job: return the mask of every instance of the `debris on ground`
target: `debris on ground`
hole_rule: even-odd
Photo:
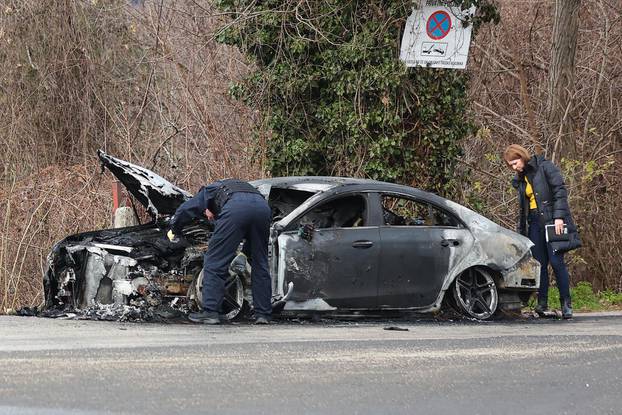
[[[23,307],[18,309],[13,312],[15,313],[6,313],[9,314],[13,314],[19,316],[36,316],[40,313],[38,306],[28,307],[30,306],[25,306]]]
[[[53,309],[46,310],[37,314],[38,316],[45,317],[63,319],[90,320],[130,322],[186,322],[187,310],[176,309],[168,305],[160,305],[152,307],[144,307],[133,305],[96,304],[87,308],[83,309],[68,308],[63,310]]]

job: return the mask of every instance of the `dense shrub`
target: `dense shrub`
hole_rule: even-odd
[[[455,163],[460,151],[460,141],[472,132],[472,124],[466,119],[468,79],[464,71],[438,69],[408,68],[398,59],[402,34],[406,19],[411,12],[413,3],[405,0],[382,1],[332,0],[319,2],[230,0],[219,0],[220,9],[233,14],[233,20],[220,33],[219,40],[240,48],[255,65],[255,72],[232,87],[232,93],[254,107],[262,108],[264,122],[258,126],[258,133],[263,136],[261,150],[265,149],[266,166],[272,175],[330,175],[359,176],[409,184],[443,193],[448,190],[455,176]],[[475,20],[476,24],[496,18],[495,9],[484,1],[463,1],[464,8],[474,4],[485,5]]]

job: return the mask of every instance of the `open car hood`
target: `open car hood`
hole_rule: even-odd
[[[174,185],[160,176],[145,168],[111,156],[98,149],[98,156],[102,165],[111,171],[114,176],[125,186],[130,193],[146,207],[150,214],[154,216],[174,214],[177,207],[185,201],[192,197],[193,195]]]

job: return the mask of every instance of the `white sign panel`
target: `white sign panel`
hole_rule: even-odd
[[[420,66],[438,68],[449,68],[464,69],[466,66],[472,31],[472,25],[463,26],[463,21],[470,15],[475,14],[475,6],[471,7],[469,10],[461,11],[459,7],[452,7],[446,6],[452,1],[434,0],[420,0],[420,8],[414,10],[407,20],[401,46],[400,59],[405,62],[408,67]]]

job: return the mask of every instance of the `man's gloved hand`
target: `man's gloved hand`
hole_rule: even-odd
[[[166,235],[167,235],[168,239],[172,242],[177,242],[179,240],[173,232],[172,230],[169,230]]]

